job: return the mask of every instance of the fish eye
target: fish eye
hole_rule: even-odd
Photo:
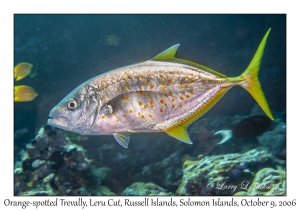
[[[72,110],[77,108],[79,104],[78,105],[78,101],[73,99],[74,100],[71,100],[69,101],[67,106],[68,108],[68,109]]]

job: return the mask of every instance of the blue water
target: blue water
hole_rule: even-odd
[[[286,15],[172,15],[14,15],[14,64],[28,62],[34,65],[32,71],[38,74],[33,78],[27,77],[14,85],[28,85],[32,87],[38,92],[39,96],[31,102],[19,103],[14,103],[14,131],[27,127],[29,131],[15,141],[15,157],[17,162],[19,152],[36,136],[38,131],[47,121],[50,110],[65,96],[81,83],[97,75],[115,68],[150,59],[157,54],[175,44],[181,43],[176,56],[202,64],[218,71],[228,76],[235,76],[240,75],[250,62],[262,38],[268,29],[272,28],[266,46],[259,75],[262,86],[272,112],[280,116],[281,121],[285,121],[286,101]],[[188,154],[192,158],[204,152],[196,141],[198,136],[190,136],[194,141],[194,145],[188,145],[178,142],[164,134],[141,134],[133,135],[128,149],[121,148],[111,136],[91,137],[87,140],[78,143],[87,150],[86,157],[94,160],[92,165],[96,167],[109,167],[113,172],[109,173],[110,179],[105,180],[103,185],[107,186],[118,195],[127,187],[136,181],[153,182],[160,185],[164,182],[161,177],[144,177],[140,175],[144,167],[163,160],[171,155],[176,156],[175,167],[169,170],[179,170],[177,177],[181,176],[182,155]],[[256,103],[244,89],[236,87],[228,92],[204,117],[244,115],[249,115]],[[206,127],[209,131],[221,129],[224,123],[218,123],[218,119],[214,118],[215,126]],[[227,152],[246,152],[237,146],[232,147]],[[113,145],[113,149],[100,149],[104,144]],[[164,186],[174,193],[178,186]],[[225,149],[219,149],[214,154],[221,154],[226,153]],[[248,150],[259,146],[256,141]],[[109,37],[114,39],[113,43],[109,43]]]

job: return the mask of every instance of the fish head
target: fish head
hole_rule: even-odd
[[[87,132],[93,125],[98,111],[98,107],[101,107],[101,99],[98,99],[96,92],[92,90],[89,90],[89,87],[85,85],[81,85],[74,90],[70,93],[63,99],[50,111],[49,116],[52,119],[48,119],[48,124],[66,130],[76,133],[81,134],[87,133]]]

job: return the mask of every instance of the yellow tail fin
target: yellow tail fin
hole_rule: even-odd
[[[262,90],[261,87],[260,83],[258,79],[258,75],[261,61],[266,43],[268,35],[269,35],[271,28],[270,28],[265,35],[260,44],[252,60],[247,68],[240,76],[232,78],[228,78],[232,81],[241,81],[240,85],[250,93],[270,119],[274,120],[274,118],[270,110],[269,106]]]

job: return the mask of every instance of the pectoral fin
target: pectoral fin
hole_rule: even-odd
[[[129,134],[121,133],[113,133],[113,135],[118,143],[122,146],[126,148],[128,148],[128,144],[130,139],[130,135]]]
[[[193,144],[192,143],[190,139],[186,130],[186,127],[184,127],[180,125],[178,125],[178,126],[170,128],[164,131],[167,133],[167,134],[179,140],[189,144]]]

